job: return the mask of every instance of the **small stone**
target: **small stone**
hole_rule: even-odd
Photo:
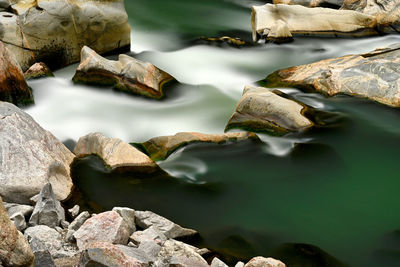
[[[24,75],[26,80],[31,79],[36,79],[46,77],[53,77],[54,75],[45,63],[41,62],[39,62],[34,64],[24,73]]]
[[[137,248],[137,244],[136,246],[133,242],[129,242],[128,245],[130,247],[132,247]]]
[[[61,234],[62,234],[64,230],[62,229],[64,228],[62,228],[58,226],[54,228],[55,230]]]
[[[18,213],[14,213],[11,217],[10,215],[10,219],[14,224],[17,229],[18,230],[22,232],[27,228],[27,226],[24,215],[20,212],[16,212]]]
[[[26,229],[24,235],[30,244],[32,240],[36,239],[42,243],[43,243],[46,248],[50,253],[52,255],[53,255],[62,248],[62,238],[61,234],[54,229],[49,227],[45,225],[37,225],[39,226],[30,227]]]
[[[212,260],[211,265],[211,267],[230,267],[227,265],[219,259],[216,257]]]
[[[268,258],[260,257],[260,256],[252,259],[244,266],[247,267],[286,267],[286,265],[280,261],[272,258]]]
[[[30,202],[35,205],[37,205],[35,204],[39,201],[40,195],[41,194],[37,194],[35,195],[30,198]]]
[[[9,217],[13,216],[14,214],[19,212],[22,213],[25,218],[29,217],[32,214],[34,207],[33,207],[29,205],[23,205],[11,203],[6,203],[5,206],[7,210]]]
[[[89,212],[85,211],[81,213],[75,218],[75,220],[68,226],[68,230],[72,230],[76,231],[84,224],[86,220],[90,218],[90,216]]]
[[[75,219],[77,215],[78,215],[80,210],[80,206],[79,205],[75,205],[73,208],[69,209],[68,208],[68,212],[73,219]]]
[[[71,229],[69,229],[66,235],[65,240],[66,241],[71,243],[75,240],[74,236],[73,236],[76,231]]]
[[[67,229],[69,227],[70,223],[68,221],[62,220],[61,222],[61,226],[63,229]]]
[[[143,231],[137,231],[133,233],[130,237],[130,242],[131,240],[134,244],[139,246],[142,242],[147,241],[153,241],[162,246],[167,239],[167,238],[156,226],[152,226]]]
[[[242,262],[238,262],[235,266],[236,267],[243,267],[246,265]]]
[[[45,266],[46,267],[56,267],[56,266],[50,253],[43,242],[42,242],[36,238],[33,238],[30,242],[30,244],[31,248],[34,253],[35,257],[35,267]]]
[[[135,210],[129,208],[121,207],[114,207],[112,210],[117,212],[125,221],[128,225],[130,229],[130,234],[131,234],[136,231],[135,220]]]

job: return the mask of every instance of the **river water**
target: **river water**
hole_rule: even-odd
[[[291,266],[338,266],[342,263],[351,266],[400,266],[400,204],[398,193],[400,186],[397,155],[400,147],[400,114],[398,110],[364,100],[343,96],[327,98],[317,94],[303,93],[295,88],[281,89],[300,101],[331,114],[324,119],[327,125],[302,134],[291,134],[280,138],[260,135],[264,143],[247,142],[221,145],[190,145],[159,164],[175,178],[158,177],[153,179],[140,180],[127,174],[111,174],[98,159],[91,157],[80,161],[74,166],[75,182],[89,206],[107,209],[118,205],[155,211],[185,226],[199,230],[201,237],[196,243],[211,248],[230,264],[239,259],[246,260],[255,255],[276,256]],[[229,35],[251,41],[250,6],[263,1],[199,0],[126,0],[126,6],[132,27],[132,43],[130,55],[152,63],[174,76],[180,83],[167,90],[168,97],[160,102],[113,91],[109,88],[79,85],[74,85],[71,80],[77,64],[55,71],[55,77],[28,82],[34,91],[35,105],[25,109],[35,120],[61,140],[69,144],[88,133],[97,131],[130,142],[141,142],[153,137],[184,131],[195,131],[221,134],[240,97],[244,86],[262,79],[277,69],[347,54],[365,52],[400,41],[400,37],[392,35],[372,38],[348,39],[297,38],[295,42],[283,45],[265,44],[252,45],[240,48],[198,42],[201,36],[211,37]]]

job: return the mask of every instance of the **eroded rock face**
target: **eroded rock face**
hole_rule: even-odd
[[[12,2],[11,8],[13,13],[9,12],[0,13],[0,38],[15,55],[23,70],[28,69],[34,62],[45,62],[51,67],[60,67],[78,61],[81,48],[85,45],[89,45],[99,53],[103,53],[125,47],[130,44],[130,28],[123,0],[86,0],[82,1],[46,0],[29,1],[17,0]]]
[[[19,65],[16,61],[14,56],[10,52],[0,40],[0,101],[5,101],[10,102],[16,104],[28,104],[33,102],[33,96],[31,90],[28,86],[26,82],[22,71]],[[1,31],[1,25],[0,27],[0,33]],[[1,18],[1,11],[0,16]],[[0,35],[1,38],[1,32]]]
[[[267,88],[261,87],[246,86],[242,97],[237,105],[235,112],[230,119],[227,126],[227,129],[236,128],[242,128],[256,131],[267,132],[278,135],[293,131],[301,131],[313,126],[313,122],[307,118],[304,114],[306,107],[292,100],[284,98]]]
[[[339,8],[343,5],[344,0],[273,0],[273,3],[276,4],[298,5],[300,5],[313,8],[314,7],[326,7],[338,9]]]
[[[40,62],[32,65],[24,74],[24,75],[27,80],[30,79],[36,79],[46,77],[50,77],[54,76],[54,75],[45,63],[41,62]]]
[[[163,97],[163,85],[168,82],[174,80],[172,76],[148,62],[143,62],[123,54],[119,55],[119,60],[117,61],[109,60],[102,57],[89,47],[85,46],[81,52],[81,64],[79,65],[73,78],[74,82],[93,84],[110,85],[114,86],[115,89],[152,98],[158,99]]]
[[[378,49],[372,52],[358,55],[350,55],[342,57],[324,60],[315,63],[293,67],[286,69],[279,70],[268,76],[265,81],[267,87],[294,87],[310,89],[332,96],[338,94],[343,94],[367,98],[392,107],[400,107],[400,75],[399,71],[400,67],[400,45],[397,44],[390,47]]]
[[[278,260],[272,258],[256,257],[252,259],[244,266],[247,267],[286,267],[286,265],[282,262]]]
[[[0,265],[9,266],[33,267],[34,261],[34,256],[32,251],[28,243],[24,237],[15,227],[8,217],[7,213],[0,196]]]
[[[150,156],[154,160],[162,160],[168,157],[171,153],[175,151],[181,147],[188,145],[192,143],[214,143],[219,144],[228,142],[233,141],[233,142],[246,140],[251,139],[258,140],[257,135],[253,133],[243,132],[234,133],[216,134],[206,134],[194,132],[181,132],[171,136],[162,136],[153,138],[141,144],[142,146]]]
[[[133,170],[138,172],[149,173],[159,171],[161,170],[156,163],[143,153],[129,144],[122,141],[122,140],[115,138],[108,138],[99,133],[91,133],[79,139],[74,150],[74,154],[78,157],[84,157],[92,154],[97,155],[104,160],[105,164],[109,166],[111,169],[124,168]]]
[[[0,102],[0,195],[6,202],[25,204],[29,204],[31,197],[37,195],[45,184],[51,182],[56,197],[60,200],[64,200],[69,196],[73,185],[70,176],[70,166],[75,156],[59,141],[49,132],[45,130],[39,125],[27,114],[12,104],[4,102]]]

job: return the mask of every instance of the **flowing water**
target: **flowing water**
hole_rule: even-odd
[[[288,88],[282,90],[302,102],[332,114],[325,118],[326,126],[301,134],[291,134],[284,137],[260,136],[263,142],[248,142],[220,145],[192,145],[178,151],[159,164],[173,176],[141,180],[129,174],[115,174],[106,169],[101,160],[93,156],[79,161],[74,166],[75,182],[88,206],[108,209],[116,205],[155,211],[185,226],[197,229],[202,236],[196,243],[211,248],[229,263],[257,255],[278,257],[291,266],[339,266],[340,262],[350,266],[400,266],[400,220],[398,192],[400,187],[397,156],[400,136],[400,111],[364,100],[342,96],[329,98]],[[201,43],[198,39],[202,36],[210,37],[228,35],[251,41],[250,6],[263,1],[215,0],[127,0],[126,5],[132,27],[132,45],[130,55],[151,62],[176,77],[180,83],[167,90],[168,97],[160,102],[116,92],[109,88],[75,85],[70,81],[77,65],[58,70],[54,77],[28,82],[33,89],[36,104],[26,109],[41,125],[63,141],[74,140],[90,132],[96,131],[131,142],[141,142],[153,137],[184,131],[196,131],[208,133],[222,133],[245,85],[254,83],[277,69],[347,54],[364,52],[400,41],[399,36],[386,36],[362,39],[338,39],[298,38],[294,43],[282,45],[264,44],[252,45],[241,48]]]

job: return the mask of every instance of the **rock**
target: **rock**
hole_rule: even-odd
[[[206,37],[202,36],[204,37],[200,37],[198,41],[195,43],[198,43],[203,44],[201,43],[210,44],[214,44],[221,45],[226,44],[232,47],[236,47],[239,48],[249,44],[248,43],[240,38],[236,37],[222,36],[224,37]],[[201,41],[203,42],[198,42]]]
[[[293,131],[301,131],[313,126],[313,122],[304,116],[304,112],[306,107],[292,100],[277,95],[280,91],[277,90],[273,91],[263,87],[246,86],[242,97],[237,105],[235,112],[230,119],[226,128],[228,130],[234,128],[243,128],[255,131],[263,131],[278,135]]]
[[[83,225],[86,220],[90,218],[90,214],[86,211],[85,211],[80,214],[75,219],[68,227],[68,232],[67,232],[65,240],[68,242],[72,242],[74,237],[73,236],[74,233]]]
[[[146,155],[131,145],[116,138],[108,138],[99,133],[91,133],[79,139],[77,145],[75,146],[74,153],[78,158],[94,154],[99,156],[111,169],[127,169],[138,172],[147,173],[151,173],[161,171],[157,164]]]
[[[10,215],[10,220],[11,220],[17,229],[19,231],[23,232],[27,227],[27,223],[26,223],[24,215],[20,212],[16,212],[18,213],[14,213],[11,217]]]
[[[217,134],[207,134],[192,132],[181,132],[171,136],[162,136],[153,138],[139,145],[144,148],[144,149],[149,156],[154,160],[162,160],[168,157],[172,153],[178,149],[184,146],[194,143],[214,143],[219,144],[229,142],[241,141],[250,139],[259,140],[256,134],[252,133],[244,132],[233,133]]]
[[[236,267],[243,267],[246,265],[242,262],[238,262],[235,266]]]
[[[286,22],[280,19],[279,19],[272,25],[268,34],[266,38],[267,41],[273,42],[278,44],[285,43],[293,41],[293,37]]]
[[[25,218],[29,217],[32,213],[34,209],[35,208],[29,205],[23,205],[11,203],[6,203],[5,206],[7,210],[9,217],[11,217],[15,214],[18,213],[22,213],[22,214]]]
[[[36,79],[46,77],[53,77],[54,75],[45,63],[41,62],[33,64],[24,74],[26,80],[27,79]]]
[[[75,205],[73,208],[69,209],[68,208],[68,212],[73,219],[76,218],[76,217],[79,213],[80,209],[79,205]]]
[[[30,242],[30,244],[31,248],[34,253],[35,257],[35,267],[45,266],[46,267],[56,267],[52,257],[45,244],[36,238],[33,238]]]
[[[135,219],[135,210],[129,208],[123,207],[114,207],[112,210],[117,212],[125,221],[129,227],[130,231],[130,236],[135,230],[136,232]]]
[[[27,84],[24,77],[23,73],[19,65],[10,51],[6,48],[4,44],[0,40],[0,101],[5,101],[10,102],[16,104],[26,104],[33,103],[33,96],[31,90]],[[1,33],[2,30],[0,22],[0,36],[2,36]]]
[[[266,78],[265,83],[266,87],[296,87],[323,93],[329,96],[340,94],[344,94],[366,98],[393,107],[400,107],[400,73],[398,72],[400,61],[400,43],[386,48],[378,49],[372,52],[358,55],[350,55],[342,57],[324,60],[315,63],[293,67],[276,71]]]
[[[252,259],[244,266],[247,267],[286,267],[286,265],[280,261],[272,258],[256,257]]]
[[[59,200],[64,200],[71,194],[73,184],[70,175],[70,166],[75,156],[60,142],[50,133],[46,131],[41,127],[27,114],[12,104],[0,101],[0,158],[3,158],[0,162],[0,195],[6,202],[24,204],[29,204],[31,197],[39,193],[44,185],[50,182],[56,195]]]
[[[43,0],[31,1],[16,0],[11,7],[14,13],[4,13],[0,18],[0,34],[1,38],[14,55],[24,71],[35,62],[44,62],[52,68],[58,68],[79,61],[80,50],[85,45],[91,45],[93,49],[100,53],[104,53],[123,48],[129,47],[131,32],[123,0],[108,1],[104,0],[98,1],[91,0],[85,1]]]
[[[80,250],[84,250],[86,246],[93,242],[97,241],[110,242],[108,243],[127,245],[130,234],[130,230],[129,227],[125,221],[117,212],[113,211],[109,211],[107,212],[101,213],[85,221],[85,222],[73,235],[77,241],[77,245]]]
[[[26,229],[24,235],[29,242],[30,244],[33,240],[37,240],[34,242],[39,242],[43,243],[45,247],[50,253],[52,255],[56,254],[58,251],[62,249],[62,243],[63,243],[61,234],[54,229],[49,227],[45,225],[37,225],[39,226],[30,227]]]
[[[140,246],[141,243],[145,241],[153,241],[161,246],[162,246],[167,239],[167,238],[156,226],[152,226],[142,231],[137,231],[135,232],[131,235],[129,240],[133,242],[136,246]]]
[[[343,4],[344,0],[273,0],[273,3],[276,4],[298,5],[302,5],[302,6],[314,8],[315,7],[323,7],[339,9]]]
[[[159,252],[157,261],[154,264],[155,267],[163,267],[176,266],[189,267],[193,266],[200,267],[209,267],[206,261],[197,253],[181,242],[173,240],[167,240],[164,244],[160,252]]]
[[[61,222],[65,220],[65,212],[59,201],[57,199],[53,191],[51,183],[47,183],[43,188],[40,193],[40,197],[29,220],[29,225],[31,226],[42,225],[46,225],[52,228],[59,226]]]
[[[61,228],[62,226],[61,231],[63,229],[67,229],[69,226],[71,224],[67,221],[63,220],[60,222]]]
[[[70,257],[66,257],[55,259],[54,260],[55,263],[57,267],[74,267],[78,266],[80,257],[80,254],[78,254]]]
[[[377,35],[376,25],[376,21],[375,17],[367,14],[363,14],[359,12],[347,10],[336,10],[328,8],[309,8],[298,5],[287,5],[279,4],[277,5],[267,4],[263,6],[253,6],[251,19],[253,34],[253,41],[257,42],[261,37],[276,39],[281,41],[288,37],[302,35],[325,36],[349,36],[356,37],[373,35]]]
[[[211,265],[211,267],[228,267],[228,265],[227,265],[216,257],[212,260]]]
[[[174,80],[172,76],[148,62],[143,62],[123,54],[119,55],[119,60],[117,61],[109,60],[98,55],[95,51],[90,48],[85,46],[81,52],[81,64],[79,65],[73,78],[74,82],[105,85],[112,85],[115,89],[152,98],[159,99],[164,96],[163,89],[163,85],[168,82]]]
[[[32,251],[28,243],[24,237],[15,227],[8,217],[7,213],[0,196],[0,265],[11,266],[32,267],[34,263],[34,256]]]
[[[156,227],[168,238],[179,238],[191,236],[198,234],[195,230],[184,228],[177,224],[176,224],[169,220],[165,218],[150,211],[135,211],[135,220],[137,225],[143,229],[146,229],[152,226]]]

